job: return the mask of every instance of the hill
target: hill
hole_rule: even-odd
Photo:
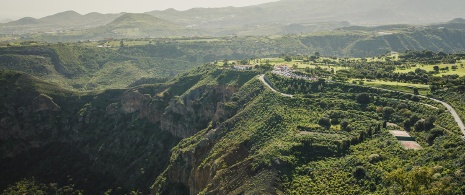
[[[2,19],[1,18],[0,23],[6,23],[11,22],[14,20],[10,19]]]
[[[95,27],[107,24],[114,20],[116,18],[123,14],[103,14],[92,12],[94,13],[89,13],[85,15],[82,15],[74,11],[68,11],[59,13],[38,19],[44,23],[51,24],[55,25],[59,27],[71,27],[79,29],[82,28],[86,28]]]
[[[335,21],[347,21],[352,24],[361,25],[410,24],[426,24],[445,21],[454,18],[465,16],[458,8],[464,6],[465,3],[459,0],[453,0],[446,3],[432,0],[428,1],[405,1],[397,0],[393,1],[371,0],[352,0],[348,1],[336,0],[323,1],[321,0],[283,0],[275,2],[252,6],[243,7],[207,8],[196,8],[184,11],[178,11],[171,9],[163,11],[153,11],[147,13],[181,24],[198,26],[202,28],[213,28],[229,26],[254,25],[259,24],[282,23],[311,23]]]
[[[41,79],[55,84],[67,89],[82,91],[123,88],[135,82],[142,82],[145,80],[161,80],[172,77],[193,67],[199,64],[175,56],[148,54],[142,52],[134,48],[134,50],[122,50],[116,51],[106,48],[89,47],[77,45],[72,45],[58,44],[50,46],[40,46],[9,48],[0,48],[0,70],[12,70],[21,71],[35,76]]]
[[[371,0],[352,0],[348,1],[336,0],[323,1],[319,0],[282,0],[274,2],[251,6],[241,7],[207,8],[195,8],[184,11],[169,9],[162,11],[153,11],[145,13],[185,28],[193,29],[200,32],[185,31],[176,35],[192,35],[205,34],[218,36],[235,34],[244,35],[271,35],[262,32],[270,32],[276,34],[306,33],[345,27],[348,23],[359,26],[365,26],[399,24],[422,25],[441,22],[465,16],[459,8],[465,6],[465,2],[458,0],[451,0],[446,3],[432,0],[425,1],[419,0],[407,1],[397,0],[393,1]],[[104,14],[92,13],[83,16],[73,11],[68,11],[39,19],[41,25],[24,23],[12,23],[0,29],[3,34],[16,33],[28,33],[44,31],[71,30],[80,30],[104,25],[109,23],[124,14]],[[288,25],[294,25],[314,26],[311,28],[301,28],[288,30]]]
[[[41,21],[40,20],[29,17],[24,17],[26,18],[22,18],[16,21],[13,21],[6,23],[6,25],[11,26],[15,26],[32,25],[36,25],[41,24]]]
[[[441,23],[433,25],[431,25],[431,27],[440,28],[445,28],[461,30],[465,30],[465,19],[461,18],[457,18],[445,23]]]
[[[175,36],[179,36],[185,33],[187,34],[186,30],[172,23],[162,19],[157,18],[153,16],[146,14],[134,14],[128,13],[119,17],[110,23],[101,27],[94,29],[90,30],[90,32],[95,34],[95,36],[105,36],[101,34],[107,34],[106,36],[127,37],[152,37]]]
[[[109,14],[91,13],[84,15],[82,15],[74,11],[67,11],[48,16],[38,19],[27,17],[16,21],[12,21],[4,24],[0,27],[0,33],[3,34],[31,33],[44,32],[69,31],[72,30],[81,30],[104,25],[109,23],[123,14]]]
[[[79,93],[64,90],[23,73],[8,71],[0,71],[0,86],[2,90],[0,115],[1,121],[0,164],[3,168],[0,175],[0,190],[8,188],[4,193],[22,189],[23,179],[34,177],[35,183],[91,193],[111,192],[124,194],[134,190],[144,193],[164,194],[181,193],[197,194],[202,192],[216,194],[239,193],[281,193],[298,194],[313,192],[320,194],[367,193],[426,192],[430,190],[444,194],[463,191],[464,142],[457,134],[425,130],[410,132],[424,148],[418,151],[405,150],[388,131],[392,126],[383,128],[385,119],[394,124],[402,124],[406,115],[416,116],[417,120],[425,119],[432,115],[451,116],[433,107],[424,105],[427,101],[411,101],[408,95],[341,83],[296,80],[268,74],[268,78],[278,90],[295,93],[294,97],[286,97],[272,91],[257,78],[259,71],[240,71],[221,69],[211,65],[205,65],[179,75],[165,83],[153,83],[126,89]],[[392,109],[389,118],[377,111],[379,107]],[[361,102],[358,97],[362,94],[369,97],[367,102]],[[320,180],[330,183],[332,188],[319,184]]]
[[[46,34],[38,33],[36,39],[43,39],[54,42],[58,41],[62,41],[66,42],[70,41],[87,40],[102,40],[108,38],[113,38],[117,39],[124,38],[144,38],[149,37],[153,38],[166,37],[195,36],[202,35],[201,31],[197,31],[182,27],[165,20],[146,14],[139,14],[127,13],[120,16],[109,23],[104,25],[86,29],[84,30],[74,30],[69,32],[61,33]],[[90,15],[85,17],[91,17]]]

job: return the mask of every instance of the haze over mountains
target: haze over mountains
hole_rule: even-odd
[[[239,7],[209,8],[196,8],[184,11],[179,11],[172,9],[147,12],[148,14],[186,28],[202,29],[247,27],[253,25],[270,25],[309,24],[346,21],[354,25],[375,25],[398,24],[427,24],[448,21],[456,18],[465,17],[465,13],[460,8],[465,7],[465,2],[460,0],[448,0],[447,2],[434,0],[412,0],[408,1],[396,0],[391,1],[373,0],[352,0],[348,1],[340,0],[282,0],[275,2],[262,4],[253,6]],[[82,29],[92,28],[108,24],[125,13],[109,14],[91,13],[83,15],[73,11],[68,11],[38,19],[27,17],[3,24],[0,33],[4,34],[15,33],[29,33],[39,31]]]

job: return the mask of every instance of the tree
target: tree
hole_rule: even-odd
[[[413,90],[413,91],[415,95],[419,95],[419,93],[418,88],[414,87]]]
[[[430,132],[427,137],[427,141],[429,145],[432,145],[433,144],[435,139],[440,136],[444,135],[444,131],[442,129],[436,128],[434,128],[430,130]]]
[[[430,129],[434,128],[434,122],[436,121],[436,117],[434,116],[428,116],[424,121],[424,129],[427,131],[432,130]]]
[[[383,117],[387,120],[389,120],[392,114],[393,113],[395,112],[393,108],[391,107],[384,107],[383,110]]]
[[[331,119],[330,120],[332,125],[336,125],[340,123],[340,119],[338,118],[333,118]]]
[[[359,94],[358,94],[356,98],[358,103],[362,104],[366,104],[370,103],[371,99],[369,95],[370,94],[365,93],[361,93]]]
[[[417,121],[414,125],[414,127],[415,131],[419,132],[425,130],[425,122],[424,120],[421,120]]]
[[[403,103],[399,103],[397,106],[397,109],[400,110],[406,108],[408,108],[407,104]]]
[[[319,125],[328,129],[331,127],[331,122],[329,118],[323,117],[324,118],[320,118],[318,122]]]
[[[292,60],[293,59],[289,56],[287,56],[283,59],[287,62],[291,62]]]
[[[367,176],[366,171],[366,169],[362,166],[357,166],[354,171],[353,173],[354,177],[358,179],[359,180],[365,178]]]
[[[244,59],[240,61],[241,65],[246,65],[250,62],[249,61],[248,59]]]
[[[410,131],[411,129],[411,120],[410,119],[406,119],[403,123],[404,128],[406,131]]]
[[[348,131],[350,131],[349,122],[347,120],[343,120],[340,124],[341,130]]]
[[[123,40],[120,40],[120,48],[124,48],[125,46],[125,45]]]
[[[435,66],[433,67],[434,71],[439,72],[440,69],[439,66]]]

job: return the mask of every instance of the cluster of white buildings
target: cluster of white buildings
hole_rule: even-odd
[[[253,65],[235,65],[234,64],[233,69],[240,70],[251,70],[255,68],[255,66]]]
[[[295,74],[293,70],[290,68],[284,65],[276,65],[278,66],[274,66],[274,71],[273,69],[272,73],[280,75],[286,77],[291,78],[302,79],[311,81],[315,81],[319,80],[315,77],[313,76],[303,76]]]

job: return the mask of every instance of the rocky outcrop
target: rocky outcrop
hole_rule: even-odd
[[[138,91],[136,90],[132,90],[130,91],[125,93],[121,99],[122,111],[125,113],[133,113],[137,111],[141,110],[141,108],[149,102],[152,98],[149,94],[142,94]]]
[[[184,96],[175,98],[171,100],[162,117],[161,122],[161,126],[163,130],[171,132],[175,136],[182,138],[190,137],[199,131],[207,127],[213,119],[224,119],[225,117],[217,115],[224,115],[229,114],[224,111],[222,104],[229,101],[233,93],[237,92],[238,88],[233,86],[203,86],[196,89],[192,90]]]
[[[253,189],[247,189],[247,184],[251,184],[256,171],[252,166],[252,159],[250,156],[250,149],[246,141],[237,145],[231,145],[230,152],[222,154],[213,160],[206,160],[211,153],[215,145],[220,141],[222,135],[226,130],[224,126],[216,129],[211,129],[203,135],[200,142],[196,143],[187,150],[180,150],[176,155],[177,159],[173,160],[163,176],[167,179],[166,181],[156,180],[152,194],[163,194],[178,190],[179,186],[182,186],[189,190],[189,194],[198,194],[201,192],[205,194],[240,194],[253,191]],[[274,176],[269,178],[275,178]],[[274,182],[270,180],[270,183]]]
[[[119,111],[119,107],[118,103],[113,103],[109,105],[106,108],[106,114],[110,116],[112,116],[118,113]]]
[[[60,111],[60,107],[54,102],[53,102],[52,98],[46,95],[42,94],[41,94],[33,100],[32,104],[33,110],[34,112],[47,111]]]
[[[152,98],[152,96],[148,94],[143,94],[136,90],[132,90],[125,93],[122,97],[120,102],[121,106],[117,103],[113,103],[107,106],[106,111],[106,115],[114,115],[121,112],[125,114],[129,114],[138,112],[140,117],[146,119],[155,124],[159,122],[163,113],[165,109],[166,105],[162,99],[156,96]]]

